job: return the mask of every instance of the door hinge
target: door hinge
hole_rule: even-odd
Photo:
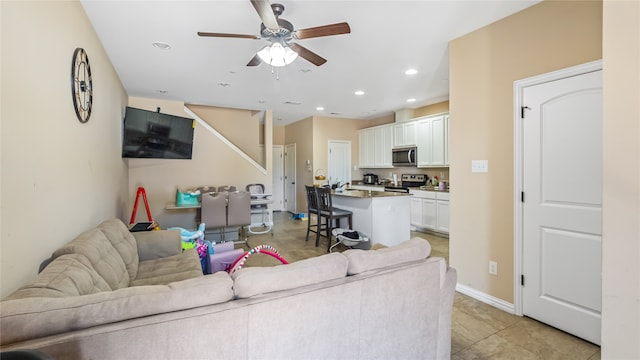
[[[524,202],[525,196],[523,191],[522,193],[521,191],[521,202],[525,203]]]
[[[525,115],[524,116],[525,110],[525,109],[529,109],[530,110],[531,108],[527,106],[521,106],[521,118],[524,119]]]
[[[525,284],[525,279],[524,275],[521,275],[521,286],[524,286]]]

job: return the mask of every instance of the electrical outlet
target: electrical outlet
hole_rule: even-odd
[[[497,276],[497,262],[493,261],[489,261],[489,273]]]

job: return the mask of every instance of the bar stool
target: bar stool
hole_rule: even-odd
[[[349,229],[352,229],[352,212],[348,210],[333,207],[332,200],[331,189],[322,187],[316,188],[319,221],[318,222],[319,225],[318,232],[322,231],[322,218],[326,219],[326,227],[328,243],[328,252],[331,247],[332,239],[332,229],[340,227],[341,218],[347,218],[348,220]],[[319,246],[319,234],[317,234],[316,241],[316,246]],[[333,227],[333,220],[337,220],[337,226]]]
[[[307,242],[309,238],[309,233],[312,232],[316,233],[316,246],[318,245],[319,239],[319,224],[320,218],[318,215],[318,205],[316,192],[314,186],[305,185],[306,192],[307,198],[307,207],[308,205],[307,214],[307,228],[306,237],[305,241]],[[311,214],[314,214],[316,217],[316,223],[311,225]]]

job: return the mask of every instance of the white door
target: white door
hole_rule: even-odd
[[[296,144],[285,145],[285,153],[284,170],[285,176],[284,180],[285,184],[284,203],[285,210],[296,214]]]
[[[328,159],[328,177],[330,184],[334,184],[338,182],[341,184],[351,182],[351,142],[347,141],[329,140],[328,146],[329,150]]]
[[[524,87],[522,94],[523,113],[522,188],[524,193],[522,211],[522,265],[524,285],[522,291],[522,313],[526,315],[600,345],[601,305],[602,163],[602,71],[594,71]]]
[[[273,203],[272,207],[273,211],[280,211],[284,210],[284,147],[281,145],[273,145],[272,160],[273,167],[272,176],[272,197]]]

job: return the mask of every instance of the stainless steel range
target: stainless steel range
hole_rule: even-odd
[[[402,174],[401,178],[401,182],[396,186],[386,186],[385,191],[397,192],[401,192],[408,193],[409,191],[409,187],[417,187],[424,186],[428,180],[428,176],[423,174]]]

